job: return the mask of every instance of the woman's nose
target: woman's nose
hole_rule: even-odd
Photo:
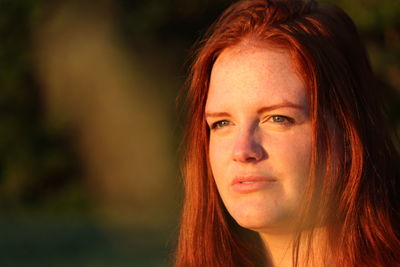
[[[237,162],[257,162],[263,159],[266,154],[262,145],[259,139],[256,135],[254,131],[248,131],[239,133],[235,141],[233,149],[233,160]]]

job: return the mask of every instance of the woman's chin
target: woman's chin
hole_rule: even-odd
[[[234,218],[238,225],[244,228],[257,232],[261,233],[265,233],[278,234],[278,233],[285,234],[292,233],[295,227],[292,219],[290,219],[286,216],[261,216],[256,214],[252,215],[247,213],[246,216],[235,216]]]

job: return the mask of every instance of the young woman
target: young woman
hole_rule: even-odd
[[[333,6],[295,0],[249,0],[237,2],[227,9],[212,27],[203,42],[192,68],[187,95],[188,116],[183,170],[185,191],[184,205],[175,266],[400,266],[399,154],[395,149],[377,96],[372,73],[365,50],[352,21],[343,11]]]

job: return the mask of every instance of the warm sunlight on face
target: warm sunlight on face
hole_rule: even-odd
[[[305,85],[295,71],[290,55],[286,51],[273,49],[261,45],[240,44],[231,48],[225,49],[218,58],[212,70],[209,91],[206,106],[206,117],[210,130],[209,156],[213,174],[218,190],[225,205],[230,214],[241,226],[261,232],[275,232],[290,231],[291,223],[300,207],[309,172],[311,149],[311,126]]]

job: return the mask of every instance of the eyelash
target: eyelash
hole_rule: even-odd
[[[294,119],[291,118],[283,115],[271,115],[273,116],[269,116],[266,121],[270,120],[271,118],[274,123],[283,124],[290,124],[294,123]],[[211,129],[214,130],[219,129],[230,125],[231,123],[230,121],[226,120],[221,120],[213,123],[212,122]],[[278,121],[276,120],[281,120],[280,119],[284,121]],[[227,123],[223,125],[222,124],[222,123]]]

